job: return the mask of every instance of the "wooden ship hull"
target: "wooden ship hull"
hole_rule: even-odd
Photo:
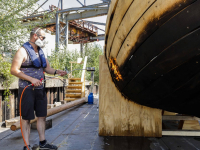
[[[105,43],[105,55],[112,79],[118,89],[124,97],[139,104],[150,107],[200,117],[200,113],[199,109],[200,105],[200,26],[200,0],[118,0],[112,0],[110,6],[107,19]]]

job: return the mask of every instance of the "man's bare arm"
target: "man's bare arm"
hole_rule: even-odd
[[[51,74],[53,75],[55,72],[55,69],[51,68],[47,59],[46,58],[47,66],[44,70],[46,73]],[[56,73],[60,75],[61,76],[63,76],[67,74],[66,72],[61,70],[57,70]]]
[[[41,81],[37,79],[31,77],[27,75],[22,72],[21,72],[20,68],[22,63],[23,63],[26,58],[27,55],[25,50],[24,48],[20,48],[16,53],[13,59],[11,69],[11,74],[21,79],[29,81],[36,86],[42,85]]]

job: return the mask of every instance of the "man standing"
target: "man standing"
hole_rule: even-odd
[[[19,79],[19,99],[23,89],[28,85],[33,84],[35,87],[28,87],[25,91],[22,98],[21,110],[22,116],[22,129],[27,145],[29,145],[29,150],[32,150],[29,143],[30,131],[30,120],[34,119],[36,113],[37,119],[37,128],[39,135],[40,142],[39,143],[40,149],[56,150],[57,146],[48,143],[45,138],[45,122],[47,114],[47,99],[46,95],[45,90],[42,84],[41,79],[45,77],[43,72],[54,75],[58,74],[61,76],[68,74],[64,71],[60,70],[56,70],[50,67],[48,60],[45,57],[43,52],[41,48],[44,47],[45,32],[39,28],[34,28],[30,34],[30,41],[25,43],[16,53],[13,59],[11,70],[11,74],[17,76]],[[26,146],[24,146],[24,150],[28,150]]]

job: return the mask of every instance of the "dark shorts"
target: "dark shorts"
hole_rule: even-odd
[[[47,100],[46,93],[44,88],[40,89],[29,89],[27,88],[24,92],[22,99],[21,106],[22,119],[27,120],[31,120],[35,118],[35,114],[37,117],[46,117],[47,115]],[[23,90],[23,88],[19,88],[18,97],[19,103],[20,105],[20,97]],[[35,113],[34,112],[35,110]]]

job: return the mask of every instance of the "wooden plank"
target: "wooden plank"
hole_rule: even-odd
[[[83,91],[81,90],[71,90],[67,89],[66,92],[71,93],[81,93]]]
[[[66,97],[76,98],[81,97],[81,94],[66,94]]]
[[[182,130],[200,130],[200,126],[199,121],[195,120],[185,120],[183,125]]]
[[[167,49],[170,45],[189,33],[195,29],[199,26],[200,26],[199,18],[198,14],[200,13],[199,7],[199,2],[191,5],[181,12],[174,16],[168,21],[154,32],[148,39],[144,39],[142,40],[147,40],[139,46],[138,47],[137,51],[135,46],[132,50],[132,58],[127,62],[125,67],[121,66],[120,71],[122,75],[123,79],[123,83],[119,82],[118,86],[121,90],[129,81],[130,83],[130,78],[134,78],[138,72],[144,68],[149,63],[159,56],[161,52]],[[182,9],[184,8],[186,4],[185,5],[181,5]],[[185,27],[186,23],[189,28]],[[191,3],[192,1],[188,1],[187,5],[189,2]],[[159,21],[160,22],[163,18]],[[188,19],[183,19],[186,18]]]
[[[125,0],[119,0],[116,7],[116,10],[115,10],[113,18],[114,22],[111,23],[108,35],[108,39],[109,39],[107,43],[106,50],[106,55],[108,60],[109,60],[110,50],[112,43],[113,45],[113,40],[117,31],[118,31],[119,25],[120,25],[122,20],[128,9],[133,2],[133,0],[129,0],[123,1]]]
[[[70,82],[67,84],[82,84],[84,82]]]
[[[81,97],[85,97],[85,72],[84,74],[83,81],[84,81],[82,85],[81,93]]]
[[[68,101],[73,101],[77,99],[75,98],[66,98],[63,100]]]
[[[166,116],[162,116],[162,120],[200,120],[200,118],[192,116],[168,116],[164,115]]]
[[[118,53],[113,53],[114,55],[113,54],[114,58],[117,54],[117,61],[119,66],[123,65],[125,62],[125,60],[128,60],[132,53],[138,48],[139,44],[143,43],[151,34],[155,32],[156,29],[177,13],[185,7],[189,5],[189,1],[190,3],[194,1],[195,0],[185,0],[187,1],[179,0],[172,0],[168,1],[164,0],[157,0],[151,7],[147,9],[143,9],[143,14],[134,27],[130,32],[126,38],[121,46],[120,51],[117,47]]]
[[[176,115],[178,113],[166,111],[162,110],[164,111],[163,115],[169,116]]]
[[[188,131],[178,130],[180,131],[176,130],[177,131],[173,130],[175,131],[162,131],[162,135],[169,136],[200,136],[200,131]]]
[[[111,50],[110,57],[112,57],[116,58],[119,51],[121,47],[121,46],[128,35],[129,33],[141,17],[151,6],[157,0],[134,0],[134,1],[131,5],[123,19],[121,23],[114,39],[113,44]],[[130,47],[132,46],[134,45],[130,45]]]
[[[106,59],[102,56],[100,56],[100,67],[99,71],[100,75],[99,74],[100,79],[99,96],[99,135],[104,136],[135,136],[156,137],[160,137],[162,130],[162,121],[161,110],[151,108],[139,105],[135,103],[124,98],[120,92],[117,89],[112,81],[108,68],[106,64]]]
[[[75,80],[81,80],[81,78],[69,78],[68,80],[74,81]]]
[[[67,88],[74,89],[82,89],[82,86],[67,86]]]
[[[107,44],[109,29],[110,31],[110,26],[112,22],[114,13],[117,6],[118,0],[112,0],[110,4],[109,9],[107,15],[106,25],[105,36],[105,48]]]

